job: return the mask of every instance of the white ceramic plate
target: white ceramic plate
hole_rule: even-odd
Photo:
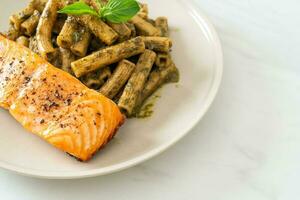
[[[26,175],[44,178],[67,179],[88,177],[112,173],[136,165],[162,152],[175,143],[190,131],[203,116],[211,104],[217,92],[221,81],[223,64],[221,46],[217,35],[211,23],[197,10],[194,2],[189,0],[149,0],[151,17],[168,16],[172,32],[171,36],[174,42],[173,57],[181,72],[181,82],[177,85],[169,85],[161,91],[162,97],[156,102],[154,117],[144,120],[128,120],[117,136],[105,149],[100,152],[88,163],[81,163],[52,147],[35,135],[28,133],[5,111],[0,108],[0,167]],[[6,29],[9,15],[15,11],[20,9],[26,4],[27,0],[1,0],[0,16],[0,30]]]

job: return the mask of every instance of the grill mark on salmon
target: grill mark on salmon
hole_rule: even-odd
[[[15,119],[23,125],[25,129],[39,136],[54,146],[82,161],[87,161],[100,149],[104,147],[115,135],[119,127],[123,124],[125,119],[116,104],[109,99],[97,92],[89,89],[78,80],[67,73],[54,67],[50,64],[28,49],[9,40],[0,35],[0,106],[8,110]]]

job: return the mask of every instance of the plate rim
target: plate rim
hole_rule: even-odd
[[[35,170],[22,167],[7,163],[4,161],[0,161],[0,168],[22,175],[30,177],[45,179],[79,179],[100,176],[110,174],[124,170],[130,168],[148,160],[162,153],[174,145],[190,132],[197,125],[207,112],[213,103],[218,92],[222,81],[224,64],[223,63],[223,52],[221,42],[217,32],[214,26],[203,12],[196,6],[192,6],[196,3],[194,1],[190,2],[184,1],[189,10],[191,10],[197,15],[197,19],[193,20],[201,20],[201,23],[209,34],[212,43],[214,47],[214,51],[216,58],[215,68],[216,68],[215,76],[211,87],[207,95],[204,105],[203,111],[199,113],[193,122],[193,125],[188,128],[179,135],[168,142],[163,144],[156,148],[142,155],[115,165],[98,169],[88,170],[83,171],[79,172],[53,172],[42,170]]]

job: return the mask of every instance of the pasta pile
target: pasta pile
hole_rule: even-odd
[[[10,27],[6,34],[8,38],[29,48],[47,60],[55,66],[75,76],[90,88],[96,90],[116,102],[124,114],[128,117],[136,117],[144,103],[158,88],[167,83],[174,83],[179,81],[179,73],[170,55],[172,44],[169,34],[168,21],[166,17],[159,17],[154,20],[148,17],[148,5],[140,3],[141,9],[139,13],[126,23],[117,24],[109,22],[105,22],[95,16],[89,15],[74,16],[62,14],[58,14],[58,10],[73,2],[64,0],[31,0],[27,7],[10,17]],[[93,7],[97,6],[93,0],[85,0],[86,3]]]

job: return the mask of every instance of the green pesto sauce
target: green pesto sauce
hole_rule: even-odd
[[[160,92],[162,87],[160,87],[146,102],[141,108],[138,113],[135,114],[135,117],[140,119],[144,119],[148,118],[152,116],[154,112],[154,108],[155,104],[159,98],[161,98]],[[178,73],[174,76],[177,77],[179,81],[179,73]],[[180,87],[180,84],[176,84],[175,87],[178,88]]]
[[[150,97],[142,107],[138,113],[136,114],[136,118],[143,119],[144,119],[148,118],[152,116],[154,112],[154,108],[155,104],[160,97],[161,97],[158,93],[157,91],[155,94]]]

